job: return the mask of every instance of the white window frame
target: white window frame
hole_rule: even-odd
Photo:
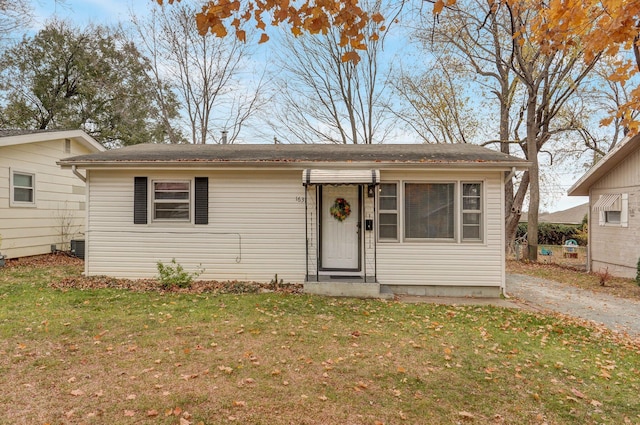
[[[620,193],[620,210],[615,210],[599,211],[599,225],[603,227],[628,227],[628,193]],[[619,220],[611,221],[608,216],[612,212],[619,212],[620,216]]]
[[[402,229],[401,222],[401,209],[400,204],[402,200],[401,197],[402,187],[400,182],[396,181],[385,181],[380,183],[380,185],[395,185],[396,189],[396,208],[392,210],[381,208],[382,192],[380,189],[377,201],[377,220],[378,232],[377,230],[378,241],[383,242],[399,242]],[[380,228],[382,225],[380,218],[381,214],[389,214],[387,215],[396,214],[396,238],[386,238],[381,236]]]
[[[17,169],[10,169],[10,173],[9,177],[10,183],[10,207],[36,207],[36,173],[29,171]],[[15,188],[20,189],[28,189],[32,191],[32,201],[15,201]],[[14,179],[16,174],[27,176],[30,176],[32,179],[32,187],[18,186],[14,185]]]
[[[395,211],[381,209],[381,197],[378,195],[377,204],[376,218],[378,222],[377,226],[378,232],[377,238],[378,242],[387,243],[393,242],[420,243],[447,243],[470,244],[483,244],[486,240],[486,181],[482,180],[428,180],[424,181],[416,180],[401,180],[397,181],[384,181],[380,184],[396,184],[397,202]],[[406,221],[405,217],[406,211],[405,200],[406,196],[405,189],[407,184],[454,184],[454,204],[453,208],[454,234],[454,238],[413,238],[407,237],[405,229]],[[397,214],[397,239],[384,238],[380,237],[380,215],[386,213],[393,213]],[[480,185],[479,201],[479,209],[469,210],[464,209],[464,184],[476,184]],[[479,238],[464,238],[464,213],[478,214]]]
[[[473,242],[480,243],[484,241],[484,200],[485,196],[484,191],[484,185],[482,181],[459,181],[460,201],[460,216],[459,220],[460,236],[460,242]],[[480,186],[478,198],[479,198],[479,209],[475,210],[468,210],[464,209],[464,184],[476,184]],[[465,225],[464,220],[464,214],[477,214],[479,217],[478,222],[479,234],[479,238],[469,238],[465,239],[464,234],[464,229]]]
[[[157,179],[151,181],[150,199],[151,221],[158,223],[191,223],[193,220],[193,185],[191,179]],[[188,193],[188,200],[165,199],[167,200],[160,199],[156,199],[156,190],[155,188],[157,183],[186,183],[188,187],[187,191]],[[188,207],[188,218],[156,218],[156,205],[164,203],[185,203]]]

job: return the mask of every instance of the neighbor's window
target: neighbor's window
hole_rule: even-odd
[[[482,195],[482,187],[481,183],[462,183],[462,241],[476,240],[477,241],[482,240]]]
[[[599,212],[599,225],[604,226],[610,225],[616,227],[628,227],[628,193],[607,193],[599,196],[598,200],[593,204],[593,209]]]
[[[454,215],[455,205],[454,199],[455,189],[455,183],[406,183],[404,197],[404,234],[406,239],[454,239],[455,213]]]
[[[378,216],[379,234],[379,240],[392,240],[396,241],[398,238],[398,187],[396,183],[381,183],[379,187],[379,212]]]
[[[12,174],[12,203],[15,205],[35,205],[35,174],[14,171]]]
[[[190,221],[190,181],[153,181],[153,220]]]
[[[621,211],[604,211],[605,221],[605,223],[614,224],[620,224],[621,222]]]

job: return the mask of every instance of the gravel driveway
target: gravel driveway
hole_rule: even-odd
[[[640,302],[585,290],[561,283],[519,274],[507,274],[506,285],[508,295],[524,302],[527,306],[542,310],[550,310],[602,324],[615,331],[626,332],[636,337],[640,337]]]

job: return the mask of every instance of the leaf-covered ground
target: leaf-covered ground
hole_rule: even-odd
[[[79,277],[80,264],[47,264],[16,265],[0,270],[0,404],[4,407],[0,423],[23,424],[343,424],[611,424],[640,423],[640,345],[597,328],[586,327],[567,318],[490,307],[452,306],[325,298],[279,292],[240,294],[134,291],[110,287],[78,289],[59,284]]]

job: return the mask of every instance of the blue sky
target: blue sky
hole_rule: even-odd
[[[138,13],[150,8],[157,7],[157,2],[154,0],[61,0],[57,2],[53,0],[40,0],[34,2],[35,16],[35,27],[42,25],[47,19],[55,15],[61,18],[65,18],[77,23],[97,23],[101,24],[116,23],[119,21],[127,21],[130,15],[129,11],[133,9]]]
[[[142,15],[145,11],[158,6],[156,0],[58,0],[37,0],[33,2],[34,12],[33,30],[37,30],[50,18],[54,16],[65,19],[80,25],[92,23],[101,24],[116,24],[120,21],[128,22],[132,9],[137,15]],[[582,197],[569,197],[565,195],[543,208],[552,211],[562,210],[586,202],[588,198]],[[557,191],[564,194],[568,188],[581,174],[581,170],[573,176],[564,175],[557,176],[561,184]],[[565,174],[575,174],[570,170],[565,170]]]

